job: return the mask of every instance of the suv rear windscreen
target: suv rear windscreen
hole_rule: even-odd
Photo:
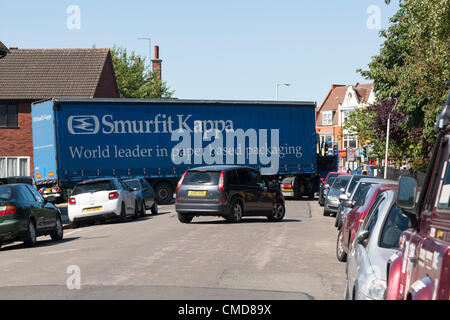
[[[216,171],[188,171],[186,174],[182,183],[184,185],[217,185],[219,181],[220,176],[220,172]]]
[[[114,184],[110,181],[96,181],[94,182],[86,183],[82,184],[78,184],[75,188],[72,193],[72,195],[76,195],[86,193],[92,193],[100,191],[106,191],[115,190]]]

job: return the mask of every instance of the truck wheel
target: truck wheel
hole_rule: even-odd
[[[34,222],[30,220],[28,226],[28,227],[24,241],[23,241],[26,246],[29,247],[33,247],[35,246],[37,242],[36,235],[36,231],[35,227]]]
[[[159,204],[170,204],[173,198],[173,194],[174,190],[172,185],[168,182],[164,181],[159,183],[155,187],[156,199]]]
[[[193,218],[193,215],[189,214],[178,213],[178,218],[181,223],[186,223],[186,224],[191,222]]]
[[[347,259],[347,255],[344,250],[343,247],[343,237],[342,230],[340,230],[338,234],[336,248],[336,253],[338,261],[343,262],[345,262]]]

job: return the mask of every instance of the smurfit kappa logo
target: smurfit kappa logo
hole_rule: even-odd
[[[74,116],[69,116],[67,124],[68,130],[71,134],[75,135],[86,134],[97,134],[100,128],[100,124],[97,116],[91,115],[78,115]]]

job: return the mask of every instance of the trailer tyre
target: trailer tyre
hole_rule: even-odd
[[[159,183],[155,186],[155,189],[156,199],[159,204],[170,204],[173,198],[174,189],[172,185],[168,182],[164,181]]]

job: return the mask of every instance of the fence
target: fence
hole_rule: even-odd
[[[425,179],[426,173],[413,171],[413,170],[400,169],[396,169],[391,167],[388,167],[387,172],[387,179],[389,180],[393,180],[398,181],[401,175],[402,176],[409,176],[414,177],[417,181],[419,187],[423,186],[423,184]],[[384,177],[384,167],[377,167],[377,175],[375,176],[382,178]]]

